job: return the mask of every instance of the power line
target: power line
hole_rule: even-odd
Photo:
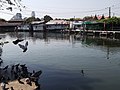
[[[65,15],[73,14],[77,15],[88,14],[86,13],[90,14],[90,13],[94,14],[92,13],[96,14],[96,13],[100,15],[101,14],[102,15],[103,14],[107,14],[105,13],[107,9],[108,10],[110,7],[114,10],[116,10],[120,8],[120,7],[117,7],[115,6],[120,4],[114,4],[116,5],[112,5],[112,6],[100,9],[93,10],[87,11],[76,11],[62,12],[52,12],[51,10],[51,12],[43,10],[44,11],[40,10],[42,11],[35,10],[31,10],[29,9],[28,11],[27,7],[22,9],[21,11],[23,14],[27,16],[31,14],[28,14],[25,12],[30,12],[34,11],[38,13],[50,14],[54,14]],[[10,15],[15,15],[7,12],[4,12],[0,10],[0,13],[2,13]],[[19,8],[15,7],[14,8],[14,9],[19,10]],[[111,11],[109,14],[110,16]],[[25,14],[25,13],[26,13],[26,14]]]

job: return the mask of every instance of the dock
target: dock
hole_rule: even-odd
[[[78,34],[90,36],[104,37],[120,37],[120,31],[119,30],[115,31],[116,30],[112,31],[114,30],[109,31],[105,30],[80,30],[76,29],[78,30],[74,30],[66,31],[73,34],[75,34],[73,33]]]

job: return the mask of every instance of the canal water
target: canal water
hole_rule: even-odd
[[[37,71],[41,69],[43,73],[40,77],[39,81],[41,88],[40,90],[120,90],[120,41],[119,39],[100,37],[89,37],[77,35],[73,35],[58,33],[38,33],[40,32],[32,33],[27,33],[23,32],[15,33],[11,32],[13,33],[1,33],[0,36],[1,39],[0,42],[4,42],[8,41],[10,43],[3,44],[0,46],[2,50],[1,58],[3,59],[3,63],[1,66],[3,67],[7,65],[11,65],[20,63],[21,64],[25,64],[29,67],[29,71],[35,70]],[[26,52],[23,52],[23,51],[19,46],[12,43],[15,39],[20,38],[25,40],[23,41],[18,44],[24,45],[28,40],[28,48]]]

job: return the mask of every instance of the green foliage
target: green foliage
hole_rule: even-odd
[[[71,21],[75,21],[75,19],[73,18],[68,19]]]
[[[100,22],[104,23],[105,22],[107,24],[120,24],[120,18],[115,17],[111,17],[113,18],[104,19],[97,21]]]
[[[48,15],[44,16],[44,21],[47,22],[51,20],[53,20],[53,18]]]
[[[25,23],[29,23],[28,24],[34,21],[42,21],[38,18],[32,17],[30,17],[26,19],[25,22]]]
[[[23,8],[26,8],[24,5],[23,6],[21,1],[23,0],[0,0],[0,9],[2,10],[6,10],[13,11],[15,6],[17,7],[17,10],[18,8],[21,12]]]
[[[98,20],[97,15],[95,15],[94,20]]]
[[[69,18],[71,19],[66,19],[64,20],[71,21],[80,21],[82,19],[80,18]]]
[[[104,15],[103,13],[101,20],[106,18],[104,16]]]
[[[91,16],[85,16],[83,19],[83,20],[88,21],[93,21],[95,19]]]

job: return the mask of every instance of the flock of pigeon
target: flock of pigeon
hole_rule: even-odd
[[[21,83],[20,79],[25,78],[29,78],[29,80],[35,82],[36,86],[38,86],[37,90],[39,90],[40,86],[38,82],[39,77],[42,73],[42,71],[41,70],[36,72],[33,70],[33,72],[29,72],[27,67],[26,64],[18,64],[14,65],[11,65],[13,66],[8,65],[4,67],[0,68],[0,83],[8,84],[8,82],[14,80],[18,80],[19,83]],[[23,81],[22,84],[24,84]],[[5,88],[4,90],[6,90]]]
[[[23,10],[20,8],[27,8],[21,4],[21,0],[13,0],[15,1],[11,0],[0,0],[0,1],[2,4],[1,3],[0,7],[2,7],[6,6],[7,7],[6,10],[14,11],[12,10],[14,9],[13,6],[17,6],[17,8],[21,11]],[[9,7],[5,5],[8,4],[9,6]],[[0,9],[3,10],[5,9]]]
[[[21,80],[23,78],[29,78],[29,80],[35,82],[36,86],[38,86],[37,90],[39,90],[40,86],[38,82],[39,77],[42,73],[42,71],[40,70],[36,72],[35,73],[34,69],[32,73],[28,71],[28,69],[26,65],[27,64],[22,64],[8,65],[4,67],[1,67],[1,66],[3,62],[3,61],[0,57],[0,83],[8,84],[8,82],[14,80],[18,80],[19,83],[21,83],[20,79]],[[23,39],[16,39],[18,40],[14,40],[13,43],[14,44],[19,46],[23,51],[24,52],[28,51],[27,50],[28,45],[28,41],[25,42],[25,45],[19,44],[21,42],[25,40]],[[5,86],[3,90],[7,90],[5,88]],[[1,43],[1,45],[5,44],[3,43]],[[15,90],[13,88],[10,90]],[[9,43],[10,42],[6,42],[4,43]]]

